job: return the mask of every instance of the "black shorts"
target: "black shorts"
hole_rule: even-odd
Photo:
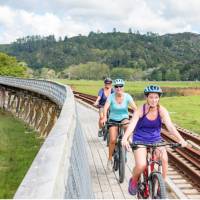
[[[116,123],[120,123],[124,120],[126,119],[129,120],[128,118],[123,118],[122,120],[118,121],[110,119],[109,120],[108,122],[112,122],[111,123],[113,122]],[[109,127],[116,126],[114,125],[109,125]]]

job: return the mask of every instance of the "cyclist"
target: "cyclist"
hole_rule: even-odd
[[[114,122],[121,123],[119,122],[125,123],[129,122],[129,118],[128,107],[129,106],[135,111],[137,108],[134,102],[132,97],[127,93],[124,92],[124,87],[125,83],[124,80],[120,79],[116,79],[114,82],[114,86],[115,92],[110,95],[107,100],[104,107],[104,113],[102,121],[104,124],[107,120],[107,113],[109,108],[109,120],[110,122]],[[110,142],[109,145],[109,155],[107,165],[107,170],[111,172],[113,164],[112,157],[115,147],[118,131],[117,126],[113,125],[109,127]],[[123,127],[126,129],[127,125]]]
[[[112,87],[112,80],[110,78],[106,78],[104,81],[104,88],[101,88],[98,93],[98,96],[94,104],[94,105],[99,107],[99,127],[98,136],[101,137],[102,135],[102,131],[103,123],[102,125],[101,120],[103,117],[103,108],[107,99],[107,98],[110,94],[114,92],[113,88]]]
[[[148,85],[144,90],[144,94],[146,97],[146,103],[142,106],[135,112],[127,129],[122,140],[122,145],[129,149],[130,148],[128,140],[129,136],[133,134],[132,138],[132,142],[137,144],[141,143],[150,144],[158,143],[162,142],[161,133],[160,135],[161,129],[161,121],[165,124],[170,133],[174,135],[178,140],[182,147],[186,147],[187,143],[182,137],[176,129],[171,121],[170,117],[167,110],[159,104],[160,97],[162,94],[162,90],[159,86],[155,85]],[[133,170],[133,174],[129,182],[129,186],[128,190],[130,194],[135,195],[137,192],[137,182],[141,174],[144,170],[146,166],[146,158],[147,152],[145,148],[139,148],[134,151],[135,162],[135,166]],[[166,150],[164,147],[160,147],[156,155],[160,152],[162,152],[162,174],[164,179],[166,179],[167,173],[168,163],[168,159]]]

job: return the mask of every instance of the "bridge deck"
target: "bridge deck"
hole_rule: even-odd
[[[117,173],[107,173],[106,168],[107,163],[108,151],[106,144],[102,139],[103,138],[98,138],[97,134],[98,130],[98,114],[97,112],[82,105],[78,103],[78,108],[79,118],[81,122],[82,129],[85,135],[88,144],[87,149],[92,180],[93,190],[96,198],[106,198],[127,199],[134,198],[134,196],[129,195],[127,190],[128,186],[128,181],[131,175],[132,168],[134,162],[132,153],[128,153],[128,159],[126,167],[126,174],[124,183],[120,184],[118,182],[118,170]]]

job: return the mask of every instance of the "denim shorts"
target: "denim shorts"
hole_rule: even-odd
[[[132,143],[138,145],[142,144],[146,144],[150,145],[153,144],[159,144],[164,142],[164,140],[159,140],[157,141],[152,142],[144,141],[132,141]]]

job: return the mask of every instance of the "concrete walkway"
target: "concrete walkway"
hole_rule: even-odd
[[[93,190],[96,198],[107,199],[134,199],[135,197],[128,194],[128,183],[134,163],[133,157],[132,153],[128,153],[128,160],[126,166],[126,174],[124,183],[120,184],[118,182],[118,170],[116,173],[110,172],[112,173],[107,173],[106,169],[108,153],[108,149],[106,146],[106,142],[104,142],[102,138],[98,138],[98,112],[84,106],[79,103],[77,103],[80,122],[88,144],[87,148],[90,168],[92,179]]]

